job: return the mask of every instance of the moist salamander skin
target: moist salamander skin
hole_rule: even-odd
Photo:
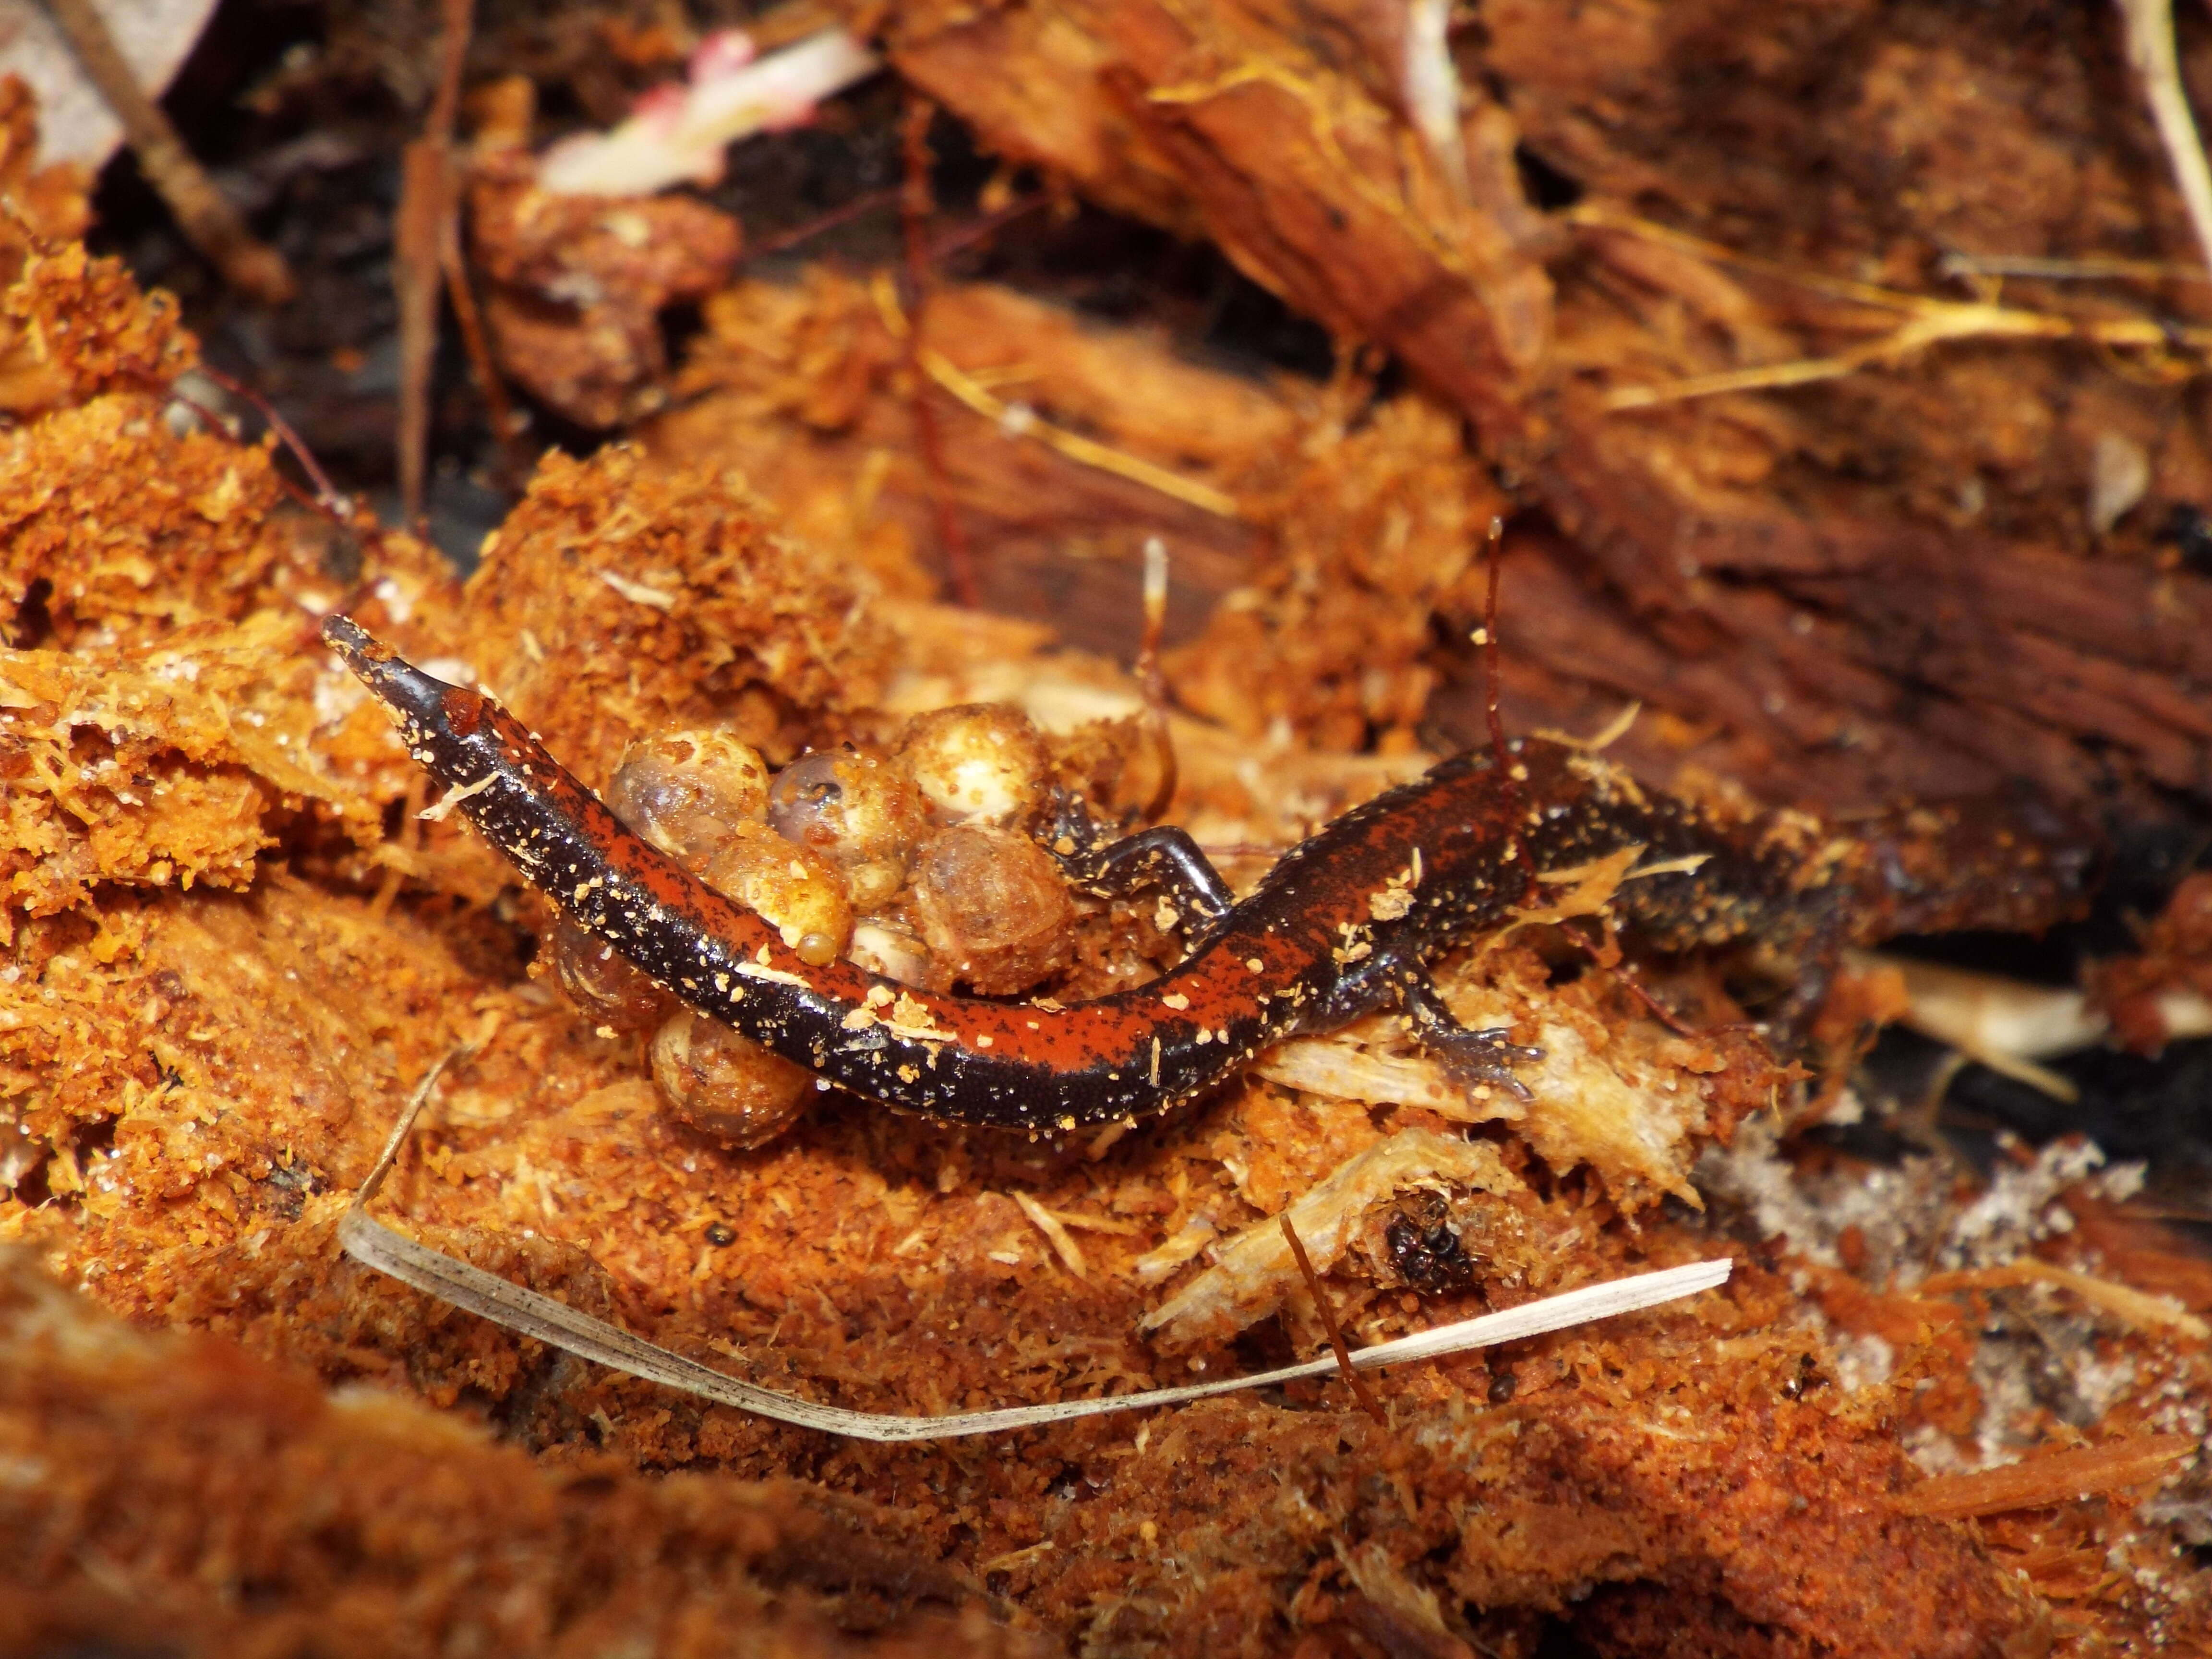
[[[1530,738],[1512,743],[1504,780],[1486,753],[1465,753],[1343,815],[1283,857],[1252,895],[1217,915],[1179,966],[1148,984],[1069,1006],[927,993],[840,960],[811,963],[762,917],[726,898],[624,825],[490,696],[428,677],[343,617],[331,617],[323,635],[394,715],[413,757],[455,793],[461,810],[535,887],[690,1006],[852,1091],[939,1120],[1040,1133],[1103,1124],[1165,1109],[1216,1082],[1287,1033],[1331,1029],[1382,1006],[1406,1006],[1425,1039],[1474,1044],[1473,1071],[1513,1086],[1497,1036],[1443,1029],[1425,964],[1531,901],[1529,872],[1567,870],[1640,845],[1645,863],[1680,859],[1687,868],[1623,882],[1613,905],[1662,948],[1684,949],[1758,936],[1782,948],[1825,954],[1852,935],[1878,933],[1895,905],[1868,877],[1869,849],[1808,830],[1719,822],[1692,806],[1644,790],[1625,772],[1575,747]]]

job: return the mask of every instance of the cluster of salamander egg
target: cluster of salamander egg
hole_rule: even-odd
[[[635,743],[622,756],[605,796],[620,818],[725,895],[761,915],[805,962],[823,966],[841,957],[896,981],[933,989],[1018,994],[1067,966],[1073,947],[1073,903],[1055,863],[1029,834],[1050,800],[1051,761],[1041,738],[1024,715],[1004,707],[970,705],[917,718],[887,759],[845,750],[810,753],[773,775],[756,750],[720,729],[672,730]],[[650,1068],[666,1109],[696,1129],[737,1146],[759,1146],[790,1125],[815,1089],[812,1074],[715,1021],[677,1006],[666,993],[605,945],[563,918],[555,935],[553,959],[564,988],[605,1030],[653,1033]]]

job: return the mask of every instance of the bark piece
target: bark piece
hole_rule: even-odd
[[[1250,275],[1345,336],[1379,343],[1471,418],[1483,447],[1567,533],[1590,576],[1560,624],[1656,635],[1678,672],[1657,686],[1527,639],[1542,669],[1644,695],[1713,732],[1734,763],[1778,754],[1790,789],[1837,807],[1886,801],[1901,782],[1956,795],[2013,781],[2071,803],[2103,790],[2207,786],[2204,584],[2160,568],[2145,534],[2166,490],[2197,490],[2212,473],[2170,394],[2027,345],[1996,362],[1963,352],[1796,394],[1745,396],[1627,415],[1607,412],[1605,388],[1818,351],[1865,307],[1751,289],[1708,254],[1564,233],[1527,207],[1510,159],[1516,136],[1589,189],[1706,224],[1762,257],[1778,248],[1817,274],[1853,257],[1898,286],[1926,286],[1913,253],[2013,234],[2021,180],[2052,232],[2109,244],[2126,213],[2106,205],[2141,182],[2141,234],[2187,234],[2139,135],[2081,125],[2100,103],[2058,36],[1935,40],[1917,24],[1893,34],[1866,8],[1771,27],[1715,3],[1642,14],[1509,6],[1459,48],[1467,113],[1468,206],[1455,205],[1402,117],[1398,37],[1357,7],[1161,6],[1151,0],[1041,0],[986,15],[911,9],[892,27],[894,61],[1006,155],[1048,167],[1105,202],[1186,231],[1195,222]],[[2154,456],[2152,492],[2115,559],[2088,560],[2087,472],[2099,432],[2115,428]],[[2076,411],[2038,438],[2006,424],[2038,401]],[[1803,190],[1808,148],[1841,143],[1827,193]],[[1896,155],[1903,163],[1921,192],[1899,210]],[[1973,82],[2023,87],[2019,112]],[[1761,153],[1745,156],[1740,131],[1765,121]],[[1777,641],[1775,625],[1802,612],[1814,626]],[[1832,138],[1819,118],[1838,105],[1851,112]],[[1738,687],[1786,678],[1747,706]],[[1709,98],[1716,62],[1737,65]],[[1791,101],[1817,82],[1828,102]]]

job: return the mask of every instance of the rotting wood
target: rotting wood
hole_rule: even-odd
[[[1626,347],[1662,356],[1676,349],[1609,298],[1632,290],[1654,303],[1651,260],[1613,268],[1613,251],[1529,208],[1511,160],[1524,101],[1547,143],[1576,117],[1572,87],[1524,88],[1535,21],[1516,6],[1487,18],[1486,68],[1515,97],[1514,114],[1470,88],[1464,122],[1469,204],[1462,206],[1399,112],[1401,40],[1350,3],[1285,14],[1219,3],[1170,8],[1153,0],[1035,0],[981,15],[929,6],[902,10],[890,27],[893,61],[1006,155],[1048,167],[1113,208],[1210,236],[1248,273],[1345,338],[1377,342],[1469,416],[1482,446],[1569,538],[1516,548],[1556,573],[1540,582],[1551,625],[1521,633],[1535,668],[1717,724],[1698,757],[1779,793],[1852,808],[1911,794],[1974,794],[2021,781],[2056,801],[2082,805],[2116,784],[2150,807],[2150,790],[2212,787],[2205,584],[2139,558],[2092,563],[2044,535],[1946,526],[1808,459],[1818,426],[1790,404],[1755,459],[1771,481],[1753,488],[1703,483],[1692,471],[1711,422],[1695,412],[1607,413],[1605,389],[1576,367]],[[1685,255],[1666,270],[1711,297],[1735,291],[1711,262]],[[1656,49],[1709,40],[1687,15],[1655,25]],[[1649,640],[1664,658],[1648,672],[1595,639]],[[1631,762],[1663,766],[1664,752],[1631,744]],[[1509,611],[1534,608],[1509,585]],[[1522,675],[1523,701],[1546,680]]]

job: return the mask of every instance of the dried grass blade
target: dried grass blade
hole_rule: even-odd
[[[1338,1369],[1334,1356],[1255,1375],[1123,1395],[930,1416],[860,1412],[827,1405],[748,1384],[413,1240],[368,1216],[364,1206],[376,1194],[435,1082],[456,1050],[419,1085],[378,1161],[338,1225],[343,1251],[365,1265],[511,1330],[632,1376],[793,1425],[873,1442],[928,1440],[1000,1432],[1109,1413],[1170,1405],[1333,1373]],[[1733,1263],[1722,1258],[1615,1280],[1381,1344],[1351,1355],[1352,1367],[1364,1370],[1491,1346],[1673,1301],[1725,1282]]]

